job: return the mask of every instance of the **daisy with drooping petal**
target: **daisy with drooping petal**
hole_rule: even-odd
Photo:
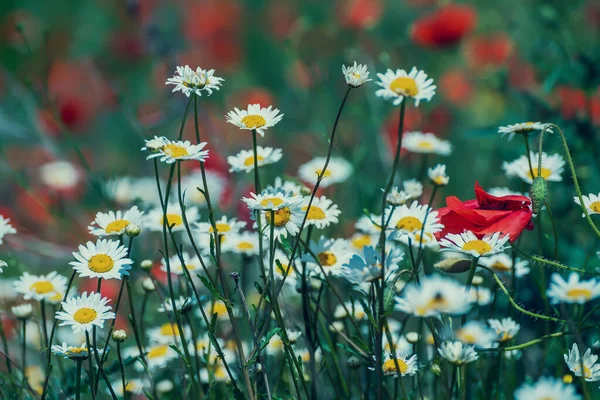
[[[446,173],[446,165],[442,164],[437,164],[435,167],[429,168],[427,173],[430,180],[434,185],[439,186],[444,186],[448,185],[449,181],[449,177]]]
[[[516,277],[521,277],[526,275],[530,272],[529,261],[516,258],[513,265],[513,257],[505,253],[498,253],[488,257],[484,257],[479,260],[480,264],[493,270],[494,272],[502,274],[508,274],[512,273],[512,269],[515,268],[515,273]]]
[[[208,157],[209,150],[203,150],[207,144],[205,141],[195,145],[188,141],[174,141],[164,138],[154,138],[156,139],[146,140],[146,146],[141,148],[144,151],[149,150],[151,153],[145,158],[148,159],[159,158],[160,162],[165,162],[169,164],[179,161],[186,160],[196,160],[202,162],[204,162]],[[162,146],[154,151],[154,143],[157,139],[161,139]]]
[[[309,209],[308,210],[309,197],[305,197],[301,206],[301,210],[308,213],[306,224],[308,226],[312,225],[319,229],[322,229],[338,222],[338,216],[342,213],[335,204],[324,196],[319,197],[314,197]]]
[[[244,171],[248,173],[254,170],[254,154],[253,150],[242,150],[236,156],[227,156],[227,161],[230,166],[229,172],[237,172]],[[263,166],[278,162],[282,157],[282,150],[275,148],[257,146],[257,164],[259,168]]]
[[[597,195],[591,193],[588,195],[582,195],[583,202],[586,209],[589,215],[596,214],[600,214],[600,193]],[[574,202],[580,206],[582,206],[580,202],[579,197],[574,197]],[[582,217],[586,218],[585,217],[585,213],[582,213]],[[0,243],[1,245],[1,240]]]
[[[455,365],[463,365],[477,360],[479,357],[473,346],[465,345],[459,341],[447,341],[442,343],[438,349],[440,356]]]
[[[436,154],[445,156],[450,154],[452,150],[452,147],[449,141],[442,140],[432,133],[425,133],[416,131],[414,132],[405,132],[403,136],[402,147],[411,152],[422,154]]]
[[[532,183],[534,178],[538,176],[538,161],[539,153],[530,152],[531,167],[533,170],[533,177],[529,162],[526,156],[524,155],[511,162],[504,162],[502,167],[508,177],[516,176],[528,183]],[[542,153],[542,163],[541,176],[547,181],[562,181],[562,177],[561,175],[564,170],[565,161],[560,154],[555,154],[549,155],[545,153]]]
[[[433,83],[433,79],[429,78],[425,72],[413,67],[409,73],[402,69],[397,69],[395,72],[389,68],[385,74],[377,73],[379,80],[377,83],[381,88],[376,91],[376,96],[381,97],[386,100],[393,99],[393,105],[398,105],[403,101],[404,97],[409,97],[415,99],[415,105],[418,106],[421,100],[425,100],[429,101],[435,94],[436,87]]]
[[[543,377],[534,383],[523,383],[514,393],[514,400],[582,400],[583,398],[577,393],[574,385],[569,385],[564,383],[560,380],[553,377]]]
[[[174,203],[167,206],[166,220],[168,229],[170,227],[175,232],[185,230],[185,227],[182,212],[179,204]],[[158,207],[149,211],[144,220],[144,226],[153,231],[162,231],[165,217],[162,208]],[[198,209],[195,207],[185,207],[185,215],[187,222],[191,225],[198,219]]]
[[[188,97],[193,93],[200,97],[203,91],[206,91],[210,96],[213,90],[220,90],[221,82],[225,80],[214,75],[215,70],[205,70],[199,67],[194,70],[187,65],[177,67],[175,75],[167,80],[164,84],[169,85],[174,85],[172,92],[180,91]]]
[[[355,61],[353,65],[346,67],[344,64],[342,67],[342,72],[348,85],[354,88],[357,88],[361,86],[366,82],[371,81],[371,79],[368,79],[369,75],[369,72],[366,65],[359,64]]]
[[[336,183],[340,183],[346,181],[354,171],[350,163],[342,158],[338,157],[331,157],[328,165],[323,175],[323,178],[319,186],[324,188]],[[322,172],[326,159],[325,157],[315,157],[310,161],[300,166],[298,173],[299,177],[304,181],[313,185],[315,185],[319,176]]]
[[[10,219],[6,218],[4,218],[1,214],[0,216],[0,245],[3,244],[3,240],[5,235],[10,234],[14,234],[17,232],[15,228],[10,224]]]
[[[575,376],[582,377],[587,381],[591,382],[600,380],[600,364],[595,364],[598,360],[598,356],[591,353],[591,349],[588,348],[582,359],[580,355],[579,349],[576,343],[573,343],[572,349],[567,352],[569,353],[563,355],[565,362],[571,371]],[[581,371],[583,366],[583,372]]]
[[[411,284],[404,289],[402,296],[396,299],[396,309],[406,313],[421,317],[438,316],[442,314],[457,315],[466,314],[474,301],[469,296],[465,296],[465,289],[463,285],[455,281],[436,275],[422,278],[420,284]]]
[[[80,297],[73,297],[68,299],[62,303],[62,311],[56,311],[56,319],[61,320],[60,326],[70,326],[75,333],[82,331],[90,332],[94,326],[101,329],[104,325],[104,321],[114,319],[115,315],[111,307],[107,305],[110,300],[102,297],[100,293],[90,293],[84,292]]]
[[[496,333],[484,324],[478,321],[469,321],[455,332],[456,339],[467,345],[472,345],[477,348],[488,348],[493,347],[497,344],[494,343],[497,337]]]
[[[519,324],[511,318],[503,318],[502,320],[492,319],[488,319],[488,323],[493,330],[494,330],[498,337],[496,340],[499,342],[503,342],[508,341],[512,339],[516,336],[520,329],[520,324]]]
[[[223,244],[222,251],[227,252],[231,252],[237,254],[243,254],[248,256],[257,255],[259,252],[259,241],[258,236],[254,233],[245,231],[238,234],[231,235],[227,236],[227,240]]]
[[[508,135],[508,141],[512,140],[515,134],[527,134],[537,130],[538,131],[543,131],[549,124],[538,122],[525,122],[511,125],[503,126],[499,127],[498,132],[502,134],[503,137]],[[545,132],[552,133],[552,129],[548,128]]]
[[[215,225],[217,230],[218,235],[227,236],[232,234],[236,234],[246,227],[246,222],[242,221],[238,221],[237,218],[227,218],[226,216],[222,216],[220,219],[215,221]],[[210,222],[198,222],[195,224],[199,233],[204,234],[211,234],[214,232],[214,228]]]
[[[278,109],[274,109],[270,106],[266,108],[262,108],[259,104],[248,105],[247,110],[242,110],[235,108],[226,115],[226,121],[242,129],[249,130],[256,130],[256,132],[262,136],[264,136],[265,130],[276,125],[281,120],[283,116]]]
[[[597,279],[584,280],[580,280],[579,274],[572,272],[568,277],[567,282],[559,273],[553,273],[551,277],[551,281],[548,289],[546,293],[550,299],[552,304],[562,303],[583,304],[600,296],[600,283]]]
[[[466,230],[460,234],[448,234],[438,242],[442,248],[442,251],[453,251],[458,252],[476,257],[484,257],[503,252],[505,250],[505,246],[509,239],[509,234],[500,237],[501,233],[497,232],[493,234],[487,234],[480,239],[471,231]]]
[[[345,273],[344,264],[347,264],[352,254],[349,249],[348,241],[341,239],[331,239],[321,236],[318,242],[311,241],[309,246],[310,252],[302,256],[302,261],[307,262],[310,266],[313,273],[317,275],[323,275],[319,264],[325,273],[336,276]]]
[[[415,375],[418,369],[417,355],[408,356],[400,351],[397,351],[395,355],[385,352],[382,366],[384,375],[396,378],[400,376],[411,376]]]
[[[69,263],[78,272],[80,277],[111,279],[120,279],[124,275],[129,275],[129,270],[133,261],[127,257],[128,250],[125,246],[121,245],[119,241],[115,241],[103,239],[99,239],[95,245],[92,241],[87,242],[85,246],[79,245],[79,252],[72,253],[76,260]]]
[[[438,212],[431,210],[427,204],[420,205],[416,200],[410,206],[404,205],[392,209],[388,207],[385,212],[385,220],[389,221],[388,228],[392,233],[389,238],[400,241],[406,244],[411,242],[413,246],[418,246],[421,241],[424,246],[431,246],[436,244],[435,234],[443,229],[443,225],[439,223]],[[421,240],[421,231],[423,231],[423,237]]]
[[[66,290],[67,282],[67,278],[56,273],[57,272],[52,272],[46,275],[37,276],[24,272],[14,284],[15,291],[23,295],[24,299],[27,300],[33,299],[41,302],[42,300],[54,302],[62,300],[62,298]]]
[[[199,258],[184,251],[181,255],[184,261],[185,268],[189,271],[189,273],[192,277],[201,272],[202,270],[202,265]],[[171,274],[178,275],[180,276],[185,274],[181,261],[178,255],[176,254],[169,258],[169,265]],[[165,259],[163,258],[161,262],[161,270],[167,272],[167,264]],[[208,260],[208,258],[205,258],[204,261]]]
[[[343,274],[351,283],[360,284],[364,282],[372,282],[382,278],[381,251],[376,251],[375,247],[369,246],[363,248],[364,257],[355,253],[344,267],[347,272]],[[396,248],[388,248],[385,259],[386,271],[388,274],[386,278],[393,273],[399,268],[398,263],[403,260],[404,255],[402,251]]]
[[[62,161],[53,161],[42,165],[39,170],[40,179],[43,184],[54,190],[60,191],[73,189],[81,182],[83,175],[81,171],[71,163],[67,161]]]
[[[95,219],[88,228],[93,235],[100,236],[116,236],[123,235],[128,225],[133,224],[140,226],[142,223],[143,212],[139,210],[137,206],[134,206],[130,209],[123,212],[119,210],[115,212],[113,210],[106,213],[98,212],[96,215]]]

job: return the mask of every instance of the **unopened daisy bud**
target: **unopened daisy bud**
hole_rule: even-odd
[[[407,341],[412,344],[414,344],[418,342],[419,340],[419,334],[416,332],[407,332],[405,336]]]
[[[134,237],[138,236],[141,232],[141,230],[139,226],[135,224],[131,223],[125,229],[125,233],[130,237]]]
[[[14,305],[11,309],[12,313],[19,319],[25,320],[31,317],[33,310],[32,305],[28,303],[27,303],[19,305],[15,306]]]
[[[347,67],[342,65],[342,71],[344,75],[346,82],[350,87],[357,88],[361,86],[366,82],[372,79],[368,79],[369,73],[366,65],[357,64],[355,60],[354,65]]]
[[[471,260],[467,258],[457,257],[450,258],[444,259],[434,264],[434,267],[439,270],[443,271],[447,273],[462,273],[470,270]]]
[[[533,213],[538,214],[541,210],[547,198],[548,194],[548,190],[546,181],[543,177],[539,176],[534,179],[532,184],[530,188],[530,197],[532,200],[532,207]]]
[[[441,369],[440,365],[436,362],[435,362],[431,365],[430,369],[432,373],[438,376],[441,374]]]
[[[393,187],[391,191],[389,193],[386,198],[386,201],[389,205],[394,206],[399,206],[405,204],[407,200],[411,198],[408,194],[401,190],[400,191],[398,187]]]
[[[475,275],[473,278],[472,283],[472,285],[478,286],[476,285],[481,285],[484,281],[483,277],[479,275]]]
[[[312,194],[312,190],[307,187],[303,186],[302,186],[300,190],[300,194],[303,195],[307,196]]]
[[[2,273],[4,268],[6,268],[8,265],[5,261],[1,260],[0,261],[0,273]]]
[[[438,164],[434,167],[428,169],[428,176],[432,183],[437,186],[445,186],[449,183],[449,178],[446,173],[446,165],[442,164]]]
[[[161,393],[165,393],[169,392],[174,389],[174,384],[169,380],[162,380],[156,384],[156,388],[157,392]]]
[[[566,384],[571,384],[573,381],[573,376],[569,374],[565,374],[563,377],[563,382]]]
[[[344,325],[342,321],[335,321],[329,325],[330,330],[336,332],[340,332],[344,330]]]
[[[148,277],[142,281],[142,285],[143,289],[147,292],[151,292],[155,290],[156,288],[154,283],[152,279]]]
[[[351,356],[347,361],[346,364],[349,369],[356,369],[360,368],[362,363],[360,359],[359,358],[355,356]]]
[[[127,334],[124,330],[120,329],[121,330],[116,330],[112,332],[111,336],[113,341],[121,343],[125,341],[127,338]]]
[[[150,260],[146,259],[147,260],[143,260],[140,264],[140,267],[145,270],[149,270],[152,268],[153,264],[154,263]]]

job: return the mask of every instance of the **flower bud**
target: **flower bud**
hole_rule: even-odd
[[[130,237],[134,237],[138,236],[141,232],[141,230],[139,226],[135,224],[131,223],[125,228],[125,233]]]
[[[354,356],[352,356],[347,360],[346,364],[348,368],[353,369],[357,369],[361,367],[361,361],[358,357]]]
[[[407,332],[405,336],[407,341],[412,344],[414,344],[418,342],[419,338],[419,334],[416,332]]]
[[[433,362],[430,368],[432,373],[438,376],[441,374],[441,368],[438,362],[436,361],[434,362]]]
[[[124,342],[127,338],[127,333],[123,330],[116,330],[112,332],[111,336],[113,340],[114,341],[120,343]]]
[[[532,201],[532,209],[533,213],[538,214],[541,210],[548,196],[548,190],[547,186],[546,181],[543,177],[539,176],[534,179],[532,184],[530,188],[530,197]]]
[[[154,263],[150,260],[146,259],[147,260],[143,260],[140,264],[140,267],[144,270],[149,270],[152,268],[153,264]]]
[[[142,286],[145,292],[151,292],[155,290],[156,288],[154,283],[152,279],[148,277],[142,281]]]
[[[471,260],[466,258],[460,257],[454,257],[441,260],[433,265],[437,269],[447,273],[462,273],[470,270]]]
[[[472,285],[481,285],[484,281],[483,277],[479,275],[475,275],[473,276]]]

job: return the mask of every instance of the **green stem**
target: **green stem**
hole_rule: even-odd
[[[24,389],[28,384],[26,374],[26,320],[22,318],[22,374],[22,384],[20,398],[22,398]]]
[[[122,388],[124,396],[125,396],[126,390],[126,384],[124,367],[121,354],[121,344],[122,343],[118,342],[116,344],[118,360],[121,374]]]
[[[80,400],[81,390],[81,378],[82,362],[82,358],[78,357],[76,360],[77,365],[76,380],[76,400]]]
[[[257,143],[257,133],[255,129],[253,129],[252,132],[253,148],[254,156],[253,160],[254,166],[255,191],[257,195],[261,193],[261,188],[258,168],[258,164]]]

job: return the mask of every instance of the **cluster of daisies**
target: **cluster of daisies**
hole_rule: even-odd
[[[76,361],[79,371],[86,360],[89,390],[96,396],[100,382],[114,399],[127,393],[160,396],[177,388],[198,385],[211,389],[216,382],[232,385],[249,380],[248,364],[258,364],[251,372],[269,391],[269,364],[289,365],[289,382],[325,380],[314,372],[327,367],[331,354],[337,364],[337,346],[348,351],[346,368],[370,370],[395,379],[422,374],[435,386],[440,378],[452,396],[455,374],[484,359],[493,364],[497,359],[513,361],[522,356],[521,348],[512,349],[522,329],[512,311],[528,312],[518,306],[495,318],[482,318],[490,308],[496,307],[499,287],[509,296],[507,285],[516,293],[518,279],[530,274],[529,260],[517,258],[510,244],[515,238],[501,230],[482,235],[470,230],[447,234],[440,213],[432,208],[435,194],[444,190],[451,180],[442,162],[430,167],[417,179],[407,179],[384,190],[383,207],[375,213],[366,211],[354,224],[353,233],[337,236],[344,204],[336,204],[334,187],[348,180],[354,172],[351,163],[330,153],[299,165],[297,176],[260,187],[259,170],[281,161],[283,149],[259,146],[256,141],[283,120],[283,115],[276,107],[253,104],[226,113],[226,122],[253,133],[254,147],[227,157],[230,173],[254,173],[256,189],[241,200],[251,219],[222,215],[213,202],[225,192],[227,177],[203,167],[209,156],[206,142],[158,137],[146,140],[142,149],[156,168],[156,177],[122,177],[106,183],[107,193],[121,209],[98,212],[88,228],[91,237],[71,254],[72,278],[52,272],[38,276],[25,272],[14,283],[14,290],[25,300],[10,310],[23,326],[23,344],[34,313],[33,303],[39,303],[41,326],[40,349],[49,350],[45,360],[51,366],[51,354]],[[378,73],[376,95],[396,106],[432,100],[436,87],[425,72],[416,68]],[[554,306],[582,306],[600,297],[600,279],[583,279],[575,271],[566,278],[555,272],[541,294]],[[517,177],[530,185],[538,176],[549,182],[561,182],[566,161],[558,154],[530,153],[502,166],[508,178]],[[219,91],[224,81],[211,70],[183,66],[165,84],[193,99]],[[581,399],[568,380],[545,377],[517,388],[513,396],[518,399]],[[403,132],[402,148],[416,156],[445,157],[452,155],[452,143],[428,132]],[[581,356],[577,342],[564,355],[565,368],[588,383],[600,380],[600,363],[590,347]],[[26,386],[42,396],[48,391],[50,369],[27,372],[25,350],[21,356]],[[550,125],[535,121],[500,127],[499,132],[510,137],[552,130]],[[367,66],[356,64],[341,69],[350,91],[370,82]],[[587,217],[600,212],[600,194],[575,197]],[[134,262],[132,250],[137,242],[155,247],[142,261]],[[236,282],[235,292],[242,301],[229,297],[222,275],[225,269]],[[102,295],[102,282],[116,280],[120,289],[115,298]],[[201,170],[173,178],[182,163],[200,163]],[[0,246],[5,236],[17,233],[8,220],[0,216]],[[93,280],[97,290],[77,293],[75,280]],[[158,303],[152,313],[159,317],[148,327],[149,299],[154,292]],[[522,194],[498,186],[489,192],[499,197]],[[256,278],[259,291],[243,297],[252,285],[241,282],[238,272],[248,281]],[[132,281],[142,287],[141,312],[131,288]],[[252,334],[239,336],[236,325],[248,321]],[[470,271],[466,284],[450,277],[451,273]],[[118,316],[128,315],[127,331],[116,328]],[[162,162],[170,168],[169,180],[163,180],[158,170]],[[70,329],[71,336],[56,333],[62,344],[54,344],[55,330]],[[120,371],[106,367],[116,352]],[[333,295],[334,304],[322,305],[322,294]],[[180,377],[168,373],[174,366],[186,371]],[[416,396],[422,378],[417,378],[410,394]],[[54,319],[46,320],[46,307],[53,309]],[[120,305],[126,291],[130,308]],[[327,307],[333,312],[320,324]],[[271,326],[268,336],[256,336]],[[121,352],[121,343],[131,341]]]

